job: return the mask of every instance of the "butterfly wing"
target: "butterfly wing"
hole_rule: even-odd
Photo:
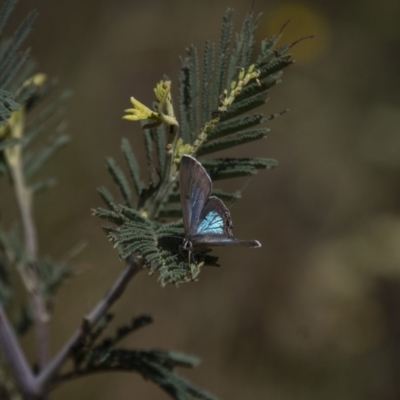
[[[258,241],[252,240],[242,240],[234,238],[232,232],[232,223],[229,211],[221,200],[215,196],[211,196],[208,200],[203,209],[200,216],[200,222],[194,235],[190,239],[193,247],[226,246],[260,247],[261,245]]]
[[[193,247],[198,248],[220,247],[231,246],[247,247],[252,248],[257,248],[261,247],[261,243],[256,240],[244,240],[233,238],[220,237],[214,236],[200,236],[198,237],[194,237],[191,242]]]
[[[212,187],[211,180],[207,173],[200,163],[197,160],[190,156],[184,155],[181,159],[179,172],[180,186],[180,195],[182,210],[183,222],[186,236],[190,236],[194,235],[201,220],[200,217],[210,195]]]
[[[215,235],[228,237],[232,237],[232,223],[229,211],[221,200],[215,196],[211,196],[207,201],[201,212],[200,217],[200,222],[196,230],[196,235]]]
[[[255,240],[240,240],[233,237],[232,230],[232,223],[229,211],[221,200],[214,196],[209,197],[212,189],[212,183],[210,178],[205,170],[197,160],[190,156],[185,155],[181,159],[179,175],[180,181],[180,193],[184,228],[186,236],[190,241],[193,247],[228,246],[261,247],[261,244]]]

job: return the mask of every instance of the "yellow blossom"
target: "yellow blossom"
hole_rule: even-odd
[[[179,138],[176,144],[175,158],[175,162],[178,163],[179,163],[183,155],[191,155],[193,152],[193,147],[189,144],[184,144],[183,139],[181,138]]]
[[[162,123],[174,126],[178,126],[178,123],[174,115],[171,96],[170,92],[171,88],[171,81],[161,81],[155,86],[154,92],[158,101],[157,107],[157,111],[153,111],[133,97],[131,97],[132,108],[125,110],[125,112],[129,114],[122,118],[133,121],[146,120],[154,120],[156,123],[144,125],[145,128],[150,128],[155,127]]]
[[[124,119],[135,121],[151,119],[161,122],[160,116],[155,112],[151,110],[133,97],[130,98],[133,108],[127,109],[126,108],[125,112],[132,114],[123,116],[123,120]]]

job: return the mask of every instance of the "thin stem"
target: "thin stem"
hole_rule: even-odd
[[[25,241],[28,252],[28,256],[30,257],[30,261],[35,261],[38,256],[38,247],[37,234],[32,212],[32,195],[30,189],[26,186],[21,163],[19,163],[12,167],[12,173],[14,186],[23,224]]]
[[[0,345],[17,385],[25,400],[36,400],[42,398],[54,387],[54,382],[58,372],[67,360],[81,344],[99,320],[107,313],[110,308],[122,295],[131,279],[142,269],[142,261],[135,257],[132,257],[124,270],[119,276],[113,285],[105,295],[88,315],[84,317],[82,325],[75,332],[51,362],[36,376],[34,376],[17,340],[13,330],[1,303],[0,304]]]
[[[47,362],[48,358],[48,328],[47,326],[49,318],[44,301],[39,292],[39,283],[35,265],[37,258],[37,251],[38,253],[36,228],[33,219],[31,209],[31,194],[26,186],[25,187],[22,171],[19,165],[14,165],[11,169],[17,199],[21,215],[26,246],[29,259],[29,267],[21,265],[17,268],[25,285],[31,296],[31,304],[34,316],[36,331],[37,343],[39,358],[39,365],[43,368]]]
[[[120,275],[116,281],[103,298],[88,315],[84,317],[81,327],[77,329],[71,337],[55,357],[39,375],[37,379],[38,390],[43,393],[47,392],[52,384],[59,370],[75,350],[80,346],[87,335],[101,318],[106,314],[109,309],[119,298],[125,290],[128,283],[142,268],[142,261],[135,257],[131,258],[125,269]]]
[[[36,228],[34,221],[32,207],[32,194],[31,190],[26,184],[24,176],[23,167],[22,145],[18,143],[13,150],[13,152],[9,157],[9,163],[18,205],[20,211],[24,234],[25,243],[28,257],[28,268],[22,268],[19,270],[27,289],[31,296],[31,304],[35,322],[39,362],[40,367],[43,368],[47,364],[49,343],[48,332],[48,323],[49,317],[44,300],[41,295],[39,287],[40,279],[36,269],[36,265],[38,254],[38,244]],[[19,138],[23,137],[24,123],[23,110],[21,110],[15,120],[10,124],[14,136]]]
[[[10,368],[18,387],[24,396],[24,398],[28,398],[33,391],[34,383],[35,379],[27,361],[20,347],[10,323],[1,303],[0,304],[0,345],[3,351],[4,356]]]

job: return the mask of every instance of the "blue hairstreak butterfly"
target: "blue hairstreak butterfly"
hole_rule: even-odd
[[[180,185],[180,195],[185,235],[183,247],[188,250],[196,248],[205,248],[217,246],[228,246],[261,247],[260,241],[252,240],[240,240],[233,237],[232,230],[232,223],[229,211],[222,201],[217,196],[210,196],[212,188],[212,183],[210,178],[203,166],[194,158],[185,154],[181,160],[179,173]]]

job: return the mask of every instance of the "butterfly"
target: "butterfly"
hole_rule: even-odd
[[[205,248],[217,246],[240,246],[257,248],[261,246],[260,242],[253,240],[241,240],[233,237],[232,228],[232,221],[229,211],[222,201],[217,196],[210,196],[212,188],[212,183],[210,178],[203,166],[194,158],[185,154],[181,159],[179,172],[180,192],[185,238],[183,245],[183,249],[190,250],[196,248]]]

